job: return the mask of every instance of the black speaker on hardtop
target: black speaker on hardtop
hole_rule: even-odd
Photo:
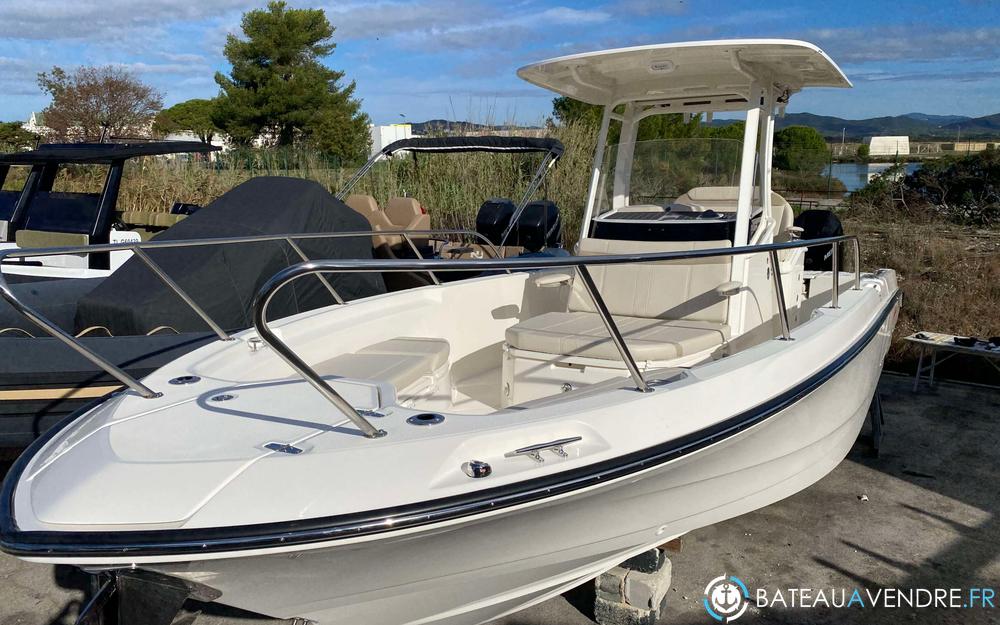
[[[504,198],[490,198],[481,205],[476,218],[476,231],[495,245],[500,245],[502,237],[514,214],[516,207],[512,200]]]
[[[811,209],[801,213],[794,219],[794,225],[803,229],[800,239],[807,240],[839,236],[843,235],[843,228],[839,219],[833,212],[826,210]],[[830,246],[819,246],[806,249],[804,261],[804,268],[808,270],[827,271],[832,270],[832,250]]]
[[[519,245],[523,247],[529,252],[537,252],[545,248],[551,248],[560,247],[562,238],[560,213],[556,204],[548,200],[540,200],[529,203],[522,212],[518,219],[510,240],[514,241],[513,245]]]

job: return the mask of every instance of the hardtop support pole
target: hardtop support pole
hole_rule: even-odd
[[[758,131],[761,109],[755,106],[747,111],[745,130],[743,141],[740,169],[735,235],[733,245],[737,247],[747,244],[749,233],[749,226],[752,215],[752,201],[756,164]],[[751,92],[752,99],[759,90],[755,88]]]
[[[612,208],[620,209],[630,204],[630,181],[638,127],[638,117],[634,103],[629,103],[625,105],[621,130],[615,162],[615,167],[612,200]]]
[[[599,192],[599,187],[610,122],[613,114],[613,104],[605,105],[596,145],[595,153],[593,161],[586,205],[582,221],[580,239],[587,238],[590,231],[590,226]]]

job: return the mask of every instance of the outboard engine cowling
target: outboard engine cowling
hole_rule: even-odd
[[[508,240],[508,244],[520,245],[530,252],[536,252],[546,248],[561,247],[561,217],[557,206],[554,202],[547,200],[540,200],[528,203],[518,218],[517,223]]]
[[[832,212],[827,210],[811,209],[803,212],[795,218],[794,225],[803,229],[801,236],[801,240],[808,240],[839,236],[843,235],[843,227],[838,217]],[[804,263],[804,270],[825,271],[832,271],[832,249],[828,246],[819,246],[806,249]]]
[[[482,204],[476,218],[476,231],[495,245],[500,245],[503,235],[513,216],[516,209],[514,202],[505,198],[490,198]]]

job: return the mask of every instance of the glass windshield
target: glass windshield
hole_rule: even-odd
[[[737,187],[742,141],[718,138],[682,138],[677,139],[654,140],[608,146],[605,156],[597,208],[598,215],[611,209],[642,206],[668,207],[696,187]],[[632,152],[632,163],[627,174],[616,171],[619,158],[626,158]],[[617,201],[613,200],[616,194],[620,196]]]

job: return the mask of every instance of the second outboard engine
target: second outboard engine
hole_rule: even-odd
[[[555,248],[561,246],[561,217],[557,206],[554,202],[546,200],[539,200],[527,204],[518,219],[509,241],[516,245],[522,246],[529,252],[537,252],[545,248]]]
[[[516,207],[513,201],[503,198],[491,198],[482,204],[476,218],[476,231],[482,235],[495,245],[500,245],[504,233],[514,214]]]
[[[832,211],[813,209],[804,211],[795,218],[794,225],[803,229],[800,238],[804,240],[808,240],[839,236],[843,235],[843,228],[841,222]],[[804,270],[827,271],[832,270],[832,249],[828,246],[819,246],[806,249],[804,263]]]

